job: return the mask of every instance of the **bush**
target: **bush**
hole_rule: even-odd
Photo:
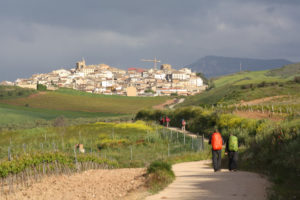
[[[300,76],[295,76],[294,78],[294,82],[299,83],[300,83]]]
[[[267,83],[264,81],[263,81],[256,86],[260,87],[264,87],[267,86]]]
[[[67,125],[67,121],[65,117],[64,116],[60,116],[58,117],[54,120],[53,125],[55,127],[63,127]],[[26,104],[25,106],[27,107]]]
[[[175,177],[174,173],[171,168],[172,168],[171,164],[168,163],[163,161],[153,161],[147,169],[147,186],[149,187],[150,191],[154,193],[164,188],[169,184],[175,179]]]
[[[35,90],[23,88],[18,87],[14,86],[1,86],[0,84],[0,98],[9,98],[22,97],[27,96],[36,92]]]
[[[47,90],[47,86],[46,86],[42,84],[37,84],[37,90],[40,91],[46,91]]]
[[[147,172],[148,174],[157,172],[159,170],[164,170],[168,172],[172,175],[174,175],[174,173],[173,173],[171,164],[163,161],[154,161],[154,163],[153,161],[147,169]]]
[[[99,150],[106,148],[114,148],[124,146],[126,146],[130,144],[130,141],[127,139],[111,139],[105,138],[107,139],[104,139],[98,142],[97,146]]]

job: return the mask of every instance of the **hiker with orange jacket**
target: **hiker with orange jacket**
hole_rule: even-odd
[[[222,146],[224,143],[224,141],[221,135],[218,130],[217,128],[214,133],[210,136],[209,143],[210,144],[212,145],[212,158],[214,170],[216,172],[221,170],[221,158]]]

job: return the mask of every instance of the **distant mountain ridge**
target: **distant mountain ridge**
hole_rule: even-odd
[[[286,65],[294,63],[285,59],[262,59],[240,58],[227,57],[215,56],[206,56],[202,58],[191,64],[186,66],[186,67],[190,68],[194,71],[203,73],[207,77],[215,77],[230,74],[237,72],[241,70],[247,70],[252,71],[265,70],[277,68],[281,67]]]

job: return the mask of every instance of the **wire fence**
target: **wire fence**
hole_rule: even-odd
[[[116,167],[108,163],[116,161],[120,167],[126,167],[145,166],[145,164],[158,159],[162,159],[187,153],[200,152],[205,150],[204,136],[197,134],[190,136],[180,132],[167,129],[156,125],[154,131],[148,131],[144,138],[129,145],[115,148],[97,149],[95,142],[91,139],[85,138],[83,134],[78,135],[85,145],[85,152],[83,153],[72,145],[64,142],[63,139],[59,141],[49,139],[45,133],[44,141],[40,143],[24,143],[21,145],[14,145],[11,140],[7,151],[5,162],[0,163],[0,170],[1,182],[0,196],[4,197],[9,194],[31,185],[36,182],[40,182],[44,176],[61,175],[71,175],[75,173],[91,169],[110,169]],[[35,161],[29,160],[34,164],[26,166],[23,170],[14,172],[12,168],[17,166],[12,165],[12,163],[25,162],[22,157],[33,156],[38,153],[42,155],[49,154],[52,160],[48,158],[40,158]],[[59,157],[55,158],[51,155],[62,153],[69,156],[67,159]],[[9,165],[9,172],[5,173],[8,168],[1,168],[4,164]],[[113,138],[117,137],[113,130],[111,137]],[[66,162],[69,158],[70,163]]]

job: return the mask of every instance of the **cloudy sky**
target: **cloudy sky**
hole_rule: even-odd
[[[255,58],[284,58],[293,61],[300,61],[300,0],[294,0],[156,0],[4,0],[0,0],[0,80],[14,80],[21,77],[29,77],[34,73],[50,72],[55,69],[74,67],[76,62],[84,57],[88,64],[105,63],[119,68],[138,67],[151,67],[151,63],[144,63],[139,60],[143,58],[148,59],[157,57],[164,63],[169,63],[177,67],[190,64],[202,57],[209,55]]]

